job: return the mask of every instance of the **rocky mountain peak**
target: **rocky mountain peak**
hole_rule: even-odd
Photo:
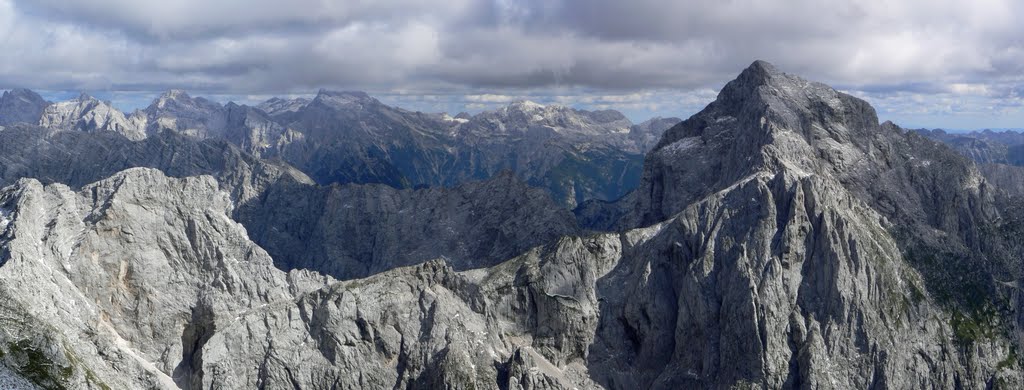
[[[191,96],[185,91],[181,89],[170,89],[162,94],[155,100],[153,104],[161,108],[165,107],[172,102],[182,102],[180,101],[189,102],[192,100]]]
[[[16,88],[11,90],[3,92],[3,99],[12,99],[16,98],[26,102],[45,102],[45,100],[37,93],[29,89],[21,88]]]
[[[486,111],[472,118],[479,122],[494,124],[500,124],[500,131],[513,130],[517,129],[521,131],[534,126],[549,127],[561,133],[587,136],[628,133],[632,124],[624,115],[617,111],[611,110],[591,111],[575,109],[567,106],[556,104],[543,105],[529,100],[519,100],[492,111]]]
[[[647,188],[658,194],[653,197],[645,212],[652,212],[640,221],[645,223],[663,219],[694,200],[728,187],[753,175],[770,174],[785,171],[797,176],[818,175],[840,177],[858,169],[865,169],[875,139],[882,134],[892,132],[879,125],[876,111],[866,102],[825,85],[782,72],[768,62],[756,61],[724,86],[716,99],[703,110],[665,132],[649,158],[641,191],[648,185],[660,188]],[[672,181],[667,187],[663,180]]]
[[[100,101],[94,97],[86,92],[82,91],[84,92],[80,92],[79,96],[75,99],[72,100],[79,102],[83,102]]]
[[[37,123],[44,108],[50,104],[38,94],[28,89],[13,89],[3,93],[0,97],[0,125],[7,125],[21,122],[33,124]]]
[[[257,108],[273,116],[276,115],[292,112],[296,112],[309,104],[311,100],[307,98],[284,99],[279,97],[275,97],[257,105]]]
[[[171,89],[166,92],[162,95],[169,98],[174,99],[182,98],[189,99],[190,97],[186,91],[182,89]]]
[[[772,65],[763,61],[755,61],[736,78],[725,85],[716,100],[699,113],[667,132],[656,148],[661,148],[686,138],[698,136],[705,137],[725,131],[732,133],[730,137],[742,137],[748,141],[759,145],[778,144],[781,139],[793,136],[802,138],[805,143],[819,145],[826,141],[840,144],[857,142],[880,128],[876,112],[867,102],[836,90],[822,83],[808,81],[802,78],[782,72]]]
[[[779,77],[786,77],[787,75],[781,71],[772,64],[763,60],[755,60],[754,62],[741,72],[737,79],[744,79],[752,82],[756,84],[767,84]]]
[[[161,110],[196,111],[214,111],[222,107],[219,103],[214,102],[201,97],[192,98],[185,90],[179,89],[170,89],[158,97],[146,110],[151,113],[157,113]]]
[[[321,89],[313,100],[313,102],[324,104],[335,108],[354,105],[369,105],[380,104],[380,102],[366,93],[361,91],[333,91],[325,89]]]
[[[545,105],[528,100],[519,100],[513,102],[506,107],[510,110],[527,111],[534,111],[543,109],[546,107]]]
[[[138,140],[145,138],[144,125],[144,118],[137,116],[127,117],[107,101],[102,101],[88,94],[83,92],[77,98],[48,105],[42,111],[38,120],[40,126],[66,131],[103,132],[112,132],[120,134],[129,139]]]
[[[171,89],[161,95],[149,106],[143,110],[145,121],[146,132],[153,134],[158,133],[166,128],[189,135],[202,138],[219,137],[224,130],[226,118],[225,107],[219,103],[200,97],[192,97],[182,89]]]

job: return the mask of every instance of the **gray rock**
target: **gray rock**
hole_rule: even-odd
[[[281,181],[311,183],[308,177],[286,164],[258,159],[239,150],[225,141],[209,140],[198,140],[171,132],[163,132],[138,141],[133,141],[109,132],[88,133],[19,125],[0,130],[0,185],[8,185],[20,178],[31,177],[46,183],[64,183],[76,188],[105,178],[121,170],[136,167],[149,167],[159,169],[171,176],[182,177],[208,174],[216,176],[223,189],[232,194],[234,202],[243,203],[260,194],[273,183]]]
[[[295,112],[299,110],[309,103],[310,99],[305,98],[285,99],[275,97],[257,105],[256,108],[263,111],[269,115],[275,116],[289,112]]]
[[[992,233],[992,229],[1016,232],[1017,220],[1000,217],[1000,201],[972,163],[941,145],[888,123],[879,125],[873,109],[867,103],[824,86],[782,73],[768,63],[756,62],[722,90],[716,102],[669,131],[647,159],[642,184],[630,197],[610,207],[620,211],[619,226],[642,226],[676,216],[686,225],[674,245],[680,256],[660,268],[657,262],[635,272],[661,275],[632,295],[647,294],[651,298],[630,300],[620,315],[626,319],[609,337],[636,340],[630,368],[609,376],[606,383],[664,386],[727,387],[741,382],[758,386],[863,387],[884,384],[888,387],[981,387],[998,379],[1018,384],[1020,375],[1011,351],[1018,341],[1016,282],[1020,277],[1020,247],[1008,235]],[[674,347],[664,339],[672,333],[677,339]],[[646,375],[637,367],[658,367]],[[927,364],[926,370],[900,365]],[[612,345],[608,357],[621,351]]]
[[[130,167],[153,167],[175,177],[213,175],[237,205],[233,217],[247,227],[255,242],[269,251],[281,269],[311,269],[343,279],[362,277],[399,266],[445,257],[459,270],[496,264],[532,247],[557,240],[560,236],[578,233],[573,216],[550,200],[544,191],[530,187],[510,174],[502,174],[488,181],[469,183],[453,188],[402,190],[380,185],[354,185],[316,186],[303,174],[284,164],[254,158],[223,141],[201,140],[171,132],[157,134],[140,141],[130,141],[114,134],[93,134],[19,126],[0,132],[0,186],[28,176],[46,183],[65,183],[76,188]]]
[[[246,226],[252,238],[272,255],[280,268],[313,270],[341,279],[359,278],[398,267],[420,263],[431,259],[444,258],[457,270],[490,266],[515,256],[535,246],[557,241],[560,237],[579,233],[573,215],[553,202],[545,191],[530,187],[508,171],[489,180],[464,184],[453,188],[434,188],[414,190],[400,190],[384,185],[335,185],[324,187],[285,182],[271,186],[258,198],[240,205],[234,217]]]
[[[25,89],[14,89],[9,91],[5,91],[0,97],[0,126],[4,126],[19,123],[34,124],[38,123],[42,115],[43,110],[50,104],[35,92]]]
[[[1024,167],[1004,164],[993,163],[989,164],[979,164],[980,171],[987,181],[999,189],[1005,192],[1007,196],[1024,196]]]
[[[458,389],[475,382],[480,388],[501,388],[498,372],[511,363],[519,371],[540,367],[559,384],[588,383],[580,360],[585,351],[587,326],[595,324],[591,285],[576,282],[597,279],[594,263],[610,270],[610,264],[589,262],[591,252],[604,262],[613,261],[615,245],[571,238],[549,249],[538,249],[497,268],[458,274],[441,260],[390,271],[367,279],[338,283],[312,273],[278,271],[265,251],[247,240],[244,228],[230,219],[232,201],[211,176],[174,179],[150,169],[131,169],[75,192],[60,184],[45,186],[34,180],[23,180],[0,193],[0,206],[12,213],[0,241],[4,254],[0,272],[0,291],[11,319],[2,334],[5,356],[29,350],[47,371],[38,378],[77,388],[109,387],[114,388],[240,388],[293,386],[323,388],[434,386],[444,384]],[[512,355],[523,347],[539,350],[525,361]],[[19,373],[32,372],[31,367],[15,366]]]
[[[132,140],[145,139],[146,118],[136,115],[126,116],[107,102],[101,101],[84,93],[77,98],[73,100],[51,104],[44,109],[38,124],[44,127],[68,131],[99,132],[110,132],[118,134]]]
[[[33,390],[40,388],[20,375],[15,373],[6,367],[4,366],[0,366],[0,388],[14,390]]]
[[[142,112],[147,118],[146,132],[150,134],[159,133],[167,129],[203,139],[208,138],[223,138],[227,122],[227,116],[225,108],[218,103],[207,100],[201,97],[193,98],[182,90],[169,90],[160,96]]]

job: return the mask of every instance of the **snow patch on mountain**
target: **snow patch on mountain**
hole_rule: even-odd
[[[686,137],[668,145],[664,149],[665,151],[673,156],[677,156],[684,157],[688,150],[692,149],[698,146],[700,143],[701,137]]]

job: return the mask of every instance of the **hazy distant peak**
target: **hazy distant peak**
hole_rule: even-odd
[[[84,102],[94,100],[99,100],[97,99],[86,92],[80,92],[80,93],[77,99],[74,99],[80,102]]]
[[[271,115],[276,115],[289,112],[297,112],[311,102],[311,100],[307,98],[283,99],[276,96],[257,105],[257,108]]]
[[[315,102],[319,102],[326,105],[337,107],[355,104],[375,104],[380,102],[366,93],[361,91],[334,91],[323,89],[321,89],[313,100]]]
[[[511,103],[508,107],[513,108],[524,110],[533,110],[546,108],[545,104],[541,104],[530,100],[518,100]]]
[[[17,88],[3,93],[0,97],[0,125],[7,125],[17,123],[26,123],[33,124],[37,123],[44,108],[50,104],[38,94],[33,91],[21,88]]]

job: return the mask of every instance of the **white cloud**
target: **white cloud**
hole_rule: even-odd
[[[758,0],[631,1],[605,0],[463,0],[436,2],[421,0],[342,1],[196,0],[85,0],[70,2],[51,0],[0,0],[0,88],[19,86],[55,90],[89,90],[150,91],[179,87],[210,94],[253,95],[307,93],[320,87],[367,90],[387,95],[436,95],[435,107],[453,107],[439,100],[485,105],[496,103],[454,96],[487,94],[608,107],[618,104],[648,113],[706,104],[709,91],[719,88],[754,59],[767,59],[784,70],[848,89],[866,91],[884,112],[940,115],[975,115],[990,106],[994,117],[1013,118],[1024,84],[1023,2],[1011,0],[866,0],[765,2]],[[901,107],[913,103],[926,108]]]

